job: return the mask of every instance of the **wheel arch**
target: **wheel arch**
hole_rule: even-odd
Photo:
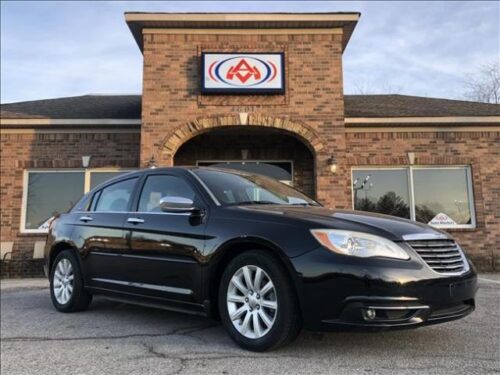
[[[214,253],[211,262],[214,266],[208,268],[209,270],[206,280],[208,279],[208,288],[207,295],[210,302],[209,311],[210,315],[215,318],[219,319],[218,302],[218,293],[220,281],[225,268],[232,260],[242,253],[252,250],[259,250],[267,252],[271,256],[284,268],[286,275],[290,280],[297,298],[298,298],[297,277],[295,269],[284,251],[278,246],[272,242],[262,238],[256,237],[243,237],[230,240],[221,245]]]
[[[75,246],[69,242],[63,241],[53,244],[53,245],[50,250],[48,258],[48,268],[49,276],[53,265],[54,261],[59,254],[63,251],[66,250],[70,250],[74,251],[74,252],[77,257],[80,269],[81,271],[82,267],[81,260],[77,250]]]

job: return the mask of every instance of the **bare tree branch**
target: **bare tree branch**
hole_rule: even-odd
[[[500,67],[499,62],[494,61],[483,65],[480,68],[477,72],[466,77],[464,81],[465,89],[464,97],[470,100],[488,103],[500,104]]]

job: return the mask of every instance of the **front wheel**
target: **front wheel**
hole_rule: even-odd
[[[64,250],[57,255],[50,272],[50,288],[52,303],[57,310],[63,312],[72,312],[81,311],[87,309],[92,300],[92,295],[84,288],[82,275],[80,270],[78,261],[74,252],[70,250]]]
[[[267,253],[263,251],[251,251],[238,256],[230,263],[223,274],[219,290],[219,309],[222,322],[232,339],[243,348],[254,351],[263,351],[277,348],[290,342],[296,337],[300,330],[301,324],[296,297],[283,267]]]

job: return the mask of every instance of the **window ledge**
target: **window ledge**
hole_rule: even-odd
[[[47,237],[48,233],[49,232],[44,233],[40,233],[24,232],[20,232],[16,234],[18,235],[16,236],[21,237]]]
[[[473,228],[441,228],[441,230],[443,230],[447,232],[474,232],[479,230],[482,228],[475,227]]]

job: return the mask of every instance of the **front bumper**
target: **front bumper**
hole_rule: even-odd
[[[408,261],[384,259],[364,259],[338,255],[322,248],[313,251],[291,260],[298,274],[297,287],[305,329],[321,331],[336,330],[380,330],[408,328],[444,322],[465,317],[475,309],[475,294],[477,290],[477,277],[471,264],[469,271],[459,276],[447,276],[436,273],[415,255]]]

